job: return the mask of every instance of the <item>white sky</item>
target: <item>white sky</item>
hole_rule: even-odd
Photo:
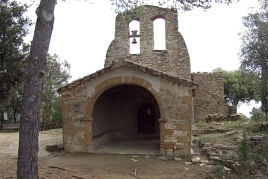
[[[111,7],[109,0],[101,0],[97,1],[93,4],[83,1],[73,1],[68,3],[58,0],[55,10],[55,19],[54,28],[49,51],[51,54],[55,53],[59,54],[60,58],[68,61],[71,66],[71,70],[72,80],[74,80],[94,72],[99,69],[103,68],[106,52],[110,43],[114,39],[115,15],[114,11]],[[257,6],[257,0],[239,0],[242,1],[228,6],[224,4],[216,4],[210,9],[205,12],[201,9],[197,9],[189,12],[179,13],[179,30],[182,34],[186,42],[190,56],[192,72],[210,72],[215,68],[220,67],[226,70],[231,70],[238,69],[239,65],[239,59],[238,55],[240,44],[238,33],[243,32],[244,28],[242,22],[242,17],[246,15],[250,6]],[[254,103],[250,106],[243,105],[238,112],[244,112],[248,117],[248,112]],[[35,13],[36,5],[34,5],[28,14],[32,18],[35,23],[36,17]],[[33,27],[28,38],[31,41],[33,33]],[[23,2],[28,2],[25,0],[19,0]]]

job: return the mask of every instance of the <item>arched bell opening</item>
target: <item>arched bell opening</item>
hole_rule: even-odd
[[[130,154],[135,148],[144,147],[151,144],[153,146],[148,146],[150,148],[154,148],[155,151],[159,151],[159,138],[160,134],[159,125],[160,111],[156,100],[149,90],[139,86],[127,84],[129,85],[120,85],[109,88],[100,95],[96,101],[93,108],[92,115],[93,119],[92,124],[92,131],[93,147],[98,151],[98,146],[109,145],[109,143],[113,143],[112,145],[118,144],[120,146],[118,150],[126,150]],[[122,148],[123,145],[127,149]],[[129,145],[129,148],[126,147]]]

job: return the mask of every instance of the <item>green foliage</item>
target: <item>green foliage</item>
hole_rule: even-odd
[[[9,119],[8,123],[16,123],[19,122],[17,118],[18,114],[20,114],[21,108],[22,98],[23,88],[23,84],[18,84],[17,86],[13,87],[8,98],[4,104],[5,111],[7,111],[9,116],[8,119]],[[12,121],[13,119],[13,122]]]
[[[5,101],[8,97],[14,86],[16,86],[23,81],[23,76],[25,69],[25,64],[26,60],[29,50],[29,46],[24,43],[23,38],[27,35],[28,31],[28,27],[32,24],[28,17],[22,15],[27,11],[28,5],[22,5],[16,2],[17,1],[0,0],[0,85],[0,101]]]
[[[212,71],[215,72],[221,72],[223,73],[224,83],[224,89],[225,99],[228,104],[234,105],[238,105],[239,103],[243,103],[248,102],[253,99],[255,99],[254,87],[256,82],[253,80],[249,80],[249,75],[245,73],[243,73],[239,70],[229,71],[218,68],[216,69]]]
[[[61,115],[61,104],[60,97],[57,92],[56,90],[61,86],[67,83],[70,77],[69,71],[70,65],[65,61],[60,61],[59,56],[55,54],[53,55],[48,55],[48,69],[46,74],[45,79],[43,94],[43,101],[41,111],[41,130],[46,130],[50,129],[59,128],[62,126]]]
[[[243,133],[243,138],[238,148],[237,155],[237,161],[239,165],[237,167],[237,174],[241,176],[245,177],[249,176],[251,169],[252,171],[253,166],[251,153],[250,148],[248,143],[246,134],[245,129]]]
[[[268,30],[267,32],[268,26],[268,14],[267,5],[267,1],[259,1],[262,8],[258,10],[258,12],[248,14],[248,16],[244,17],[243,20],[244,26],[246,27],[246,31],[243,33],[241,38],[242,42],[240,58],[241,60],[241,65],[240,69],[244,72],[248,73],[248,72],[252,74],[252,79],[257,79],[258,83],[257,85],[259,90],[261,105],[262,103],[262,109],[266,114],[266,121],[268,120],[267,116],[268,110]]]
[[[216,166],[212,168],[212,173],[214,173],[215,177],[218,179],[223,179],[224,177],[224,170],[223,166],[219,165]]]
[[[267,159],[268,157],[268,138],[267,133],[264,137],[263,141],[263,145],[262,146],[257,152],[258,154]],[[267,165],[266,167],[268,167]]]
[[[256,121],[264,121],[265,119],[265,113],[260,109],[262,108],[257,108],[253,107],[252,111],[250,113],[250,119]]]

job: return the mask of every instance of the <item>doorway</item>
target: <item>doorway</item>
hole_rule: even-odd
[[[145,103],[141,105],[140,106],[137,111],[137,116],[138,128],[137,133],[140,134],[155,134],[155,111],[154,106],[149,103]]]

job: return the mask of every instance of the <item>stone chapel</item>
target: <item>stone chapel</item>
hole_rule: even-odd
[[[230,108],[224,101],[224,96],[223,77],[221,73],[191,73],[190,59],[186,44],[181,34],[178,30],[178,14],[175,10],[146,5],[142,7],[142,13],[139,8],[132,10],[132,18],[128,19],[121,15],[117,15],[115,23],[115,36],[107,51],[104,68],[94,73],[72,82],[58,89],[62,99],[63,142],[65,150],[69,152],[90,152],[96,147],[106,142],[119,138],[129,138],[137,136],[156,136],[159,140],[159,154],[175,155],[186,154],[190,153],[191,145],[192,127],[194,126],[194,122],[205,118],[207,114],[221,114],[225,115],[230,113]],[[164,19],[165,23],[166,50],[154,50],[154,38],[153,21],[159,18]],[[140,38],[140,54],[130,54],[129,45],[133,38]],[[140,31],[129,34],[129,24],[132,20],[136,20],[140,22]]]

